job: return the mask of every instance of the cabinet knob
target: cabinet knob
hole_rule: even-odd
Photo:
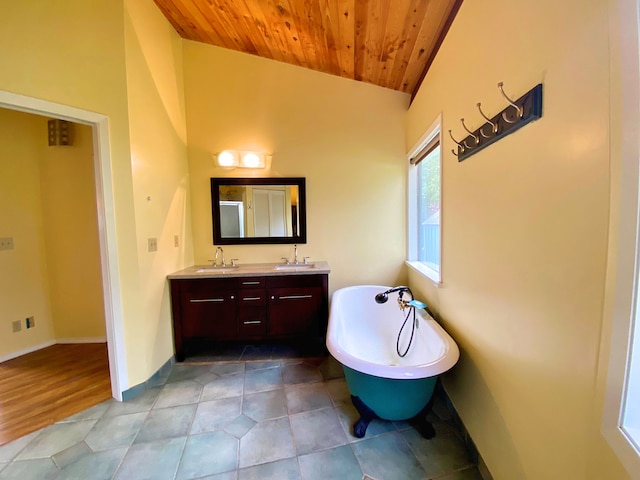
[[[272,301],[274,298],[275,300],[275,296],[271,296]]]
[[[235,297],[234,295],[230,295],[232,296],[230,297],[232,300],[236,298]]]

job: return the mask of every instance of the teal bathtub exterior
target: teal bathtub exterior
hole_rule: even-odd
[[[380,418],[386,420],[405,420],[410,419],[418,415],[430,401],[437,381],[437,377],[430,377],[419,379],[389,379],[362,373],[343,365],[346,381],[351,394],[358,397]]]

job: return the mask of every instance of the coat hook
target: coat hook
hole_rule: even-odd
[[[491,130],[493,135],[497,134],[498,130],[498,122],[494,123],[485,115],[481,109],[481,102],[477,102],[477,107],[481,115],[487,122],[487,123],[491,125]],[[481,126],[479,130],[479,131],[481,135],[485,138],[490,138],[490,136],[484,134],[484,133]]]
[[[465,145],[462,144],[457,141],[453,136],[450,129],[448,132],[451,138],[461,150],[461,154],[465,152]],[[453,154],[457,156],[457,154],[455,153]],[[453,150],[452,151],[453,153]]]
[[[524,112],[524,108],[522,108],[515,104],[505,93],[503,89],[503,82],[499,82],[498,87],[506,101],[517,110],[517,114],[518,118],[522,118]],[[515,120],[511,121],[507,119],[506,112],[503,112],[502,115],[503,119],[508,123],[514,123],[518,120]]]
[[[474,133],[467,128],[464,122],[464,118],[461,118],[460,120],[464,129],[474,138],[474,141],[475,145],[478,145],[480,141],[480,137],[475,135]],[[469,148],[467,144],[466,143],[466,139],[463,143]]]

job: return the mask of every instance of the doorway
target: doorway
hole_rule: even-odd
[[[127,381],[120,295],[120,287],[117,257],[113,192],[112,187],[108,121],[106,116],[64,105],[2,91],[0,91],[0,107],[68,121],[90,126],[92,130],[94,176],[99,238],[100,266],[107,344],[109,371],[112,396],[117,400],[122,400],[122,392],[127,386]]]

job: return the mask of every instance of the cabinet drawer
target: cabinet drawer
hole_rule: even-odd
[[[248,289],[244,290],[238,290],[238,297],[239,307],[243,308],[244,307],[262,306],[266,305],[266,291],[263,289]]]
[[[237,289],[248,289],[265,288],[265,277],[240,277],[236,279],[237,281]]]
[[[275,276],[271,277],[267,277],[266,284],[268,288],[289,288],[293,287],[297,288],[304,287],[322,287],[325,279],[327,275],[308,275]]]
[[[240,336],[243,337],[264,336],[267,331],[266,313],[264,307],[248,307],[242,308],[238,311],[238,331]]]

